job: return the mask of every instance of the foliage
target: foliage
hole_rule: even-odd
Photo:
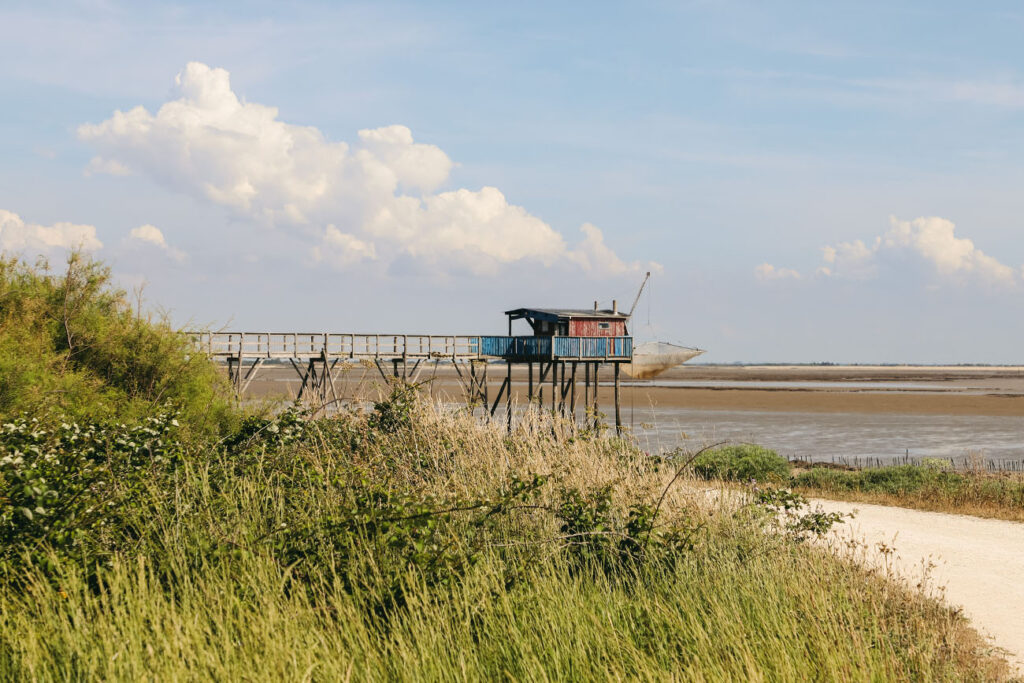
[[[922,465],[902,465],[846,471],[815,467],[799,473],[792,478],[792,486],[804,491],[839,497],[894,504],[934,510],[960,512],[1024,521],[1024,478],[1010,473],[994,474],[979,472],[958,472],[930,463]]]
[[[417,387],[401,381],[394,381],[390,386],[390,391],[388,396],[374,403],[374,409],[369,421],[370,427],[386,433],[394,433],[404,429],[408,429],[412,422],[416,398]]]
[[[99,561],[119,546],[111,537],[124,537],[131,532],[123,527],[122,514],[137,502],[145,479],[179,462],[183,449],[177,438],[179,423],[171,412],[147,418],[135,425],[63,423],[54,428],[46,428],[37,420],[17,419],[0,425],[0,574],[9,576],[25,561],[47,564],[50,558],[89,558],[89,564]]]
[[[745,445],[726,446],[706,451],[695,458],[693,462],[693,469],[696,475],[705,479],[720,479],[724,480],[769,482],[787,481],[789,474],[789,462],[773,451],[760,446],[744,444]]]
[[[821,538],[828,534],[836,524],[843,523],[846,518],[854,516],[836,512],[826,512],[819,507],[807,511],[803,510],[809,507],[807,500],[800,494],[787,489],[754,487],[754,505],[768,512],[771,522],[778,526],[798,543],[812,537]]]
[[[175,405],[180,420],[195,431],[214,432],[228,425],[232,418],[223,379],[209,360],[193,351],[190,341],[163,319],[154,318],[129,305],[124,292],[112,286],[109,269],[79,253],[72,253],[62,274],[51,273],[44,262],[33,267],[14,258],[0,258],[0,416],[23,414],[41,419],[106,419],[126,422],[160,412],[167,403]]]

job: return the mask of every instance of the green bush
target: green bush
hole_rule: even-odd
[[[164,411],[166,403],[173,405],[181,421],[194,431],[216,433],[228,427],[234,418],[224,377],[204,355],[195,353],[190,340],[163,319],[147,316],[129,304],[125,293],[113,286],[109,269],[79,253],[72,253],[62,274],[53,273],[44,262],[33,266],[14,258],[0,258],[0,416],[22,414],[42,420],[58,421],[68,419],[135,421]]]
[[[966,483],[965,477],[961,474],[940,470],[931,466],[899,465],[854,471],[827,470],[823,468],[813,468],[794,477],[793,486],[839,491],[859,491],[898,494],[916,493],[925,489],[948,488],[959,488]]]
[[[761,446],[745,444],[746,445],[727,446],[707,451],[696,458],[693,463],[694,473],[705,479],[718,479],[736,481],[748,481],[753,480],[761,482],[786,480],[789,476],[789,462],[774,452]]]

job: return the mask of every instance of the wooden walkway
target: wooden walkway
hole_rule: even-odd
[[[398,378],[415,384],[426,361],[452,362],[466,391],[468,401],[488,406],[487,365],[489,361],[504,361],[508,369],[489,413],[493,416],[504,396],[510,428],[512,417],[512,364],[526,364],[529,373],[528,400],[534,403],[546,381],[551,383],[552,410],[576,410],[577,367],[583,364],[584,406],[598,415],[597,396],[599,366],[612,363],[614,370],[616,426],[620,429],[619,390],[620,364],[632,361],[632,337],[569,337],[383,334],[271,332],[196,331],[187,333],[199,351],[227,364],[229,378],[239,398],[244,394],[266,361],[289,361],[302,383],[297,399],[307,398],[322,407],[339,401],[333,372],[339,363],[358,360],[374,363],[384,379]],[[534,392],[534,365],[538,366],[537,383],[538,395]],[[463,374],[459,364],[469,364],[468,373]]]

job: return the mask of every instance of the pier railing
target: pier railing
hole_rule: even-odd
[[[198,349],[214,358],[307,359],[311,357],[386,359],[423,359],[428,358],[469,359],[501,358],[508,360],[587,360],[626,361],[632,359],[632,337],[547,337],[525,336],[433,335],[325,333],[223,332],[201,332],[189,333]]]
[[[489,336],[481,338],[482,355],[515,360],[520,359],[528,360],[532,359],[543,360],[553,359],[564,360],[627,360],[632,358],[632,337],[547,337],[525,336],[516,337],[502,336]]]
[[[211,357],[231,358],[241,356],[247,358],[261,357],[268,359],[298,359],[325,354],[329,357],[366,358],[447,358],[476,357],[480,355],[480,337],[467,335],[408,335],[386,334],[310,333],[236,332],[193,332],[189,333],[197,347]]]

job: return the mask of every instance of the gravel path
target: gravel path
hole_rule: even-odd
[[[858,503],[812,500],[827,511],[848,512],[857,511],[856,517],[838,528],[837,534],[866,542],[869,549],[866,561],[877,564],[888,563],[891,568],[914,583],[920,582],[925,567],[931,565],[929,585],[944,590],[945,599],[949,604],[961,607],[978,631],[991,637],[995,645],[1009,651],[1008,660],[1024,675],[1024,524],[1013,522]],[[879,543],[894,549],[895,553],[880,552]]]

